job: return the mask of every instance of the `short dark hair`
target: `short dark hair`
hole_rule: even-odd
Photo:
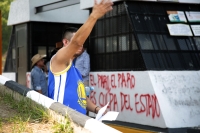
[[[69,27],[65,29],[62,36],[62,39],[66,39],[65,38],[69,40],[71,39],[71,34],[77,32],[78,28],[73,27]]]

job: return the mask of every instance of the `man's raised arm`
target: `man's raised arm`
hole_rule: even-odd
[[[74,35],[69,43],[69,45],[60,49],[52,60],[52,65],[51,63],[54,72],[59,72],[65,69],[66,68],[66,64],[68,65],[73,57],[80,47],[83,47],[83,45],[85,41],[88,37],[92,30],[97,20],[111,10],[112,10],[112,6],[113,4],[112,0],[103,0],[99,3],[98,4],[97,0],[94,0],[94,4],[92,12],[89,17],[88,19],[79,29]]]

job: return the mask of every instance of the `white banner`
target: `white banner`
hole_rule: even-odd
[[[189,22],[200,22],[200,12],[186,12],[186,16],[187,16]]]
[[[171,36],[193,36],[192,32],[191,31],[190,26],[185,24],[167,24],[167,26]]]
[[[191,25],[192,30],[195,36],[200,36],[200,25]]]

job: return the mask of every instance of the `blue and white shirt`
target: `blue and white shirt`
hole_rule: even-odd
[[[51,69],[51,64],[48,78],[48,97],[73,109],[83,114],[86,114],[86,107],[87,103],[86,102],[86,94],[83,82],[82,81],[82,77],[77,69],[74,67],[73,63],[69,63],[71,64],[64,70],[58,73],[53,73]]]

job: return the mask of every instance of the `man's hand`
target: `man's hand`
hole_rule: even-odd
[[[101,108],[99,107],[97,107],[97,109],[95,111],[96,115],[98,113]],[[108,112],[107,108],[103,114],[104,115]]]
[[[92,16],[97,19],[101,18],[101,17],[114,8],[112,8],[113,3],[112,0],[101,0],[100,4],[99,2],[98,4],[97,0],[94,0],[94,4],[93,9],[91,15]]]

